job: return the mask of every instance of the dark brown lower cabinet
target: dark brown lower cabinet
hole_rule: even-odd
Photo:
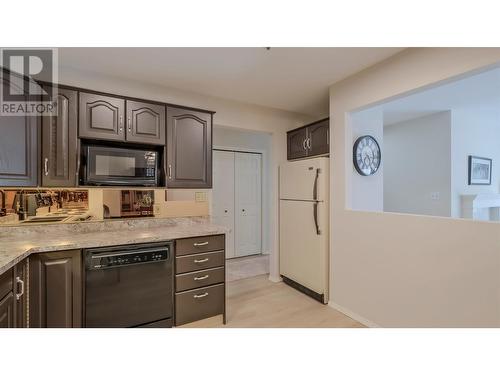
[[[14,307],[14,299],[13,292],[11,291],[0,300],[0,328],[15,328]]]
[[[225,235],[220,235],[182,239],[176,240],[175,277],[175,325],[177,326],[222,314],[224,325],[226,321],[225,296]]]
[[[34,254],[30,259],[30,297],[29,301],[30,309],[30,327],[49,328],[75,328],[82,327],[82,263],[80,250],[65,251]]]
[[[13,290],[14,302],[15,324],[15,328],[24,328],[28,327],[28,289],[27,291],[28,283],[28,259],[25,259],[17,264],[14,268],[14,275]]]

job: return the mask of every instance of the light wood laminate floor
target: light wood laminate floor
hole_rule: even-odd
[[[351,328],[364,327],[362,324],[334,309],[318,302],[288,286],[281,282],[277,283],[269,281],[267,274],[255,277],[234,281],[227,283],[227,323],[224,327],[220,316],[189,324],[182,327],[205,327],[260,328],[299,328],[303,327],[312,328],[326,328],[330,327],[343,328]]]

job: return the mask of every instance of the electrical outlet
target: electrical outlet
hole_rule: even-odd
[[[431,195],[431,200],[438,201],[436,200],[440,200],[440,192],[432,192]]]
[[[195,192],[195,201],[198,202],[206,202],[207,200],[207,196],[206,192]]]
[[[161,208],[159,204],[154,204],[153,207],[153,214],[156,215],[160,215],[161,212]]]

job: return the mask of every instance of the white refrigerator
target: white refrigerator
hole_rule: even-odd
[[[279,195],[280,199],[279,214],[280,249],[280,273],[284,282],[324,303],[328,303],[329,267],[329,158],[322,157],[283,163],[279,169]]]

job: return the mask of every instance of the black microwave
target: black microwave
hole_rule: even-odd
[[[159,152],[154,150],[143,150],[139,149],[110,146],[92,145],[85,145],[83,148],[81,167],[82,167],[81,180],[81,185],[112,186],[159,186]]]

